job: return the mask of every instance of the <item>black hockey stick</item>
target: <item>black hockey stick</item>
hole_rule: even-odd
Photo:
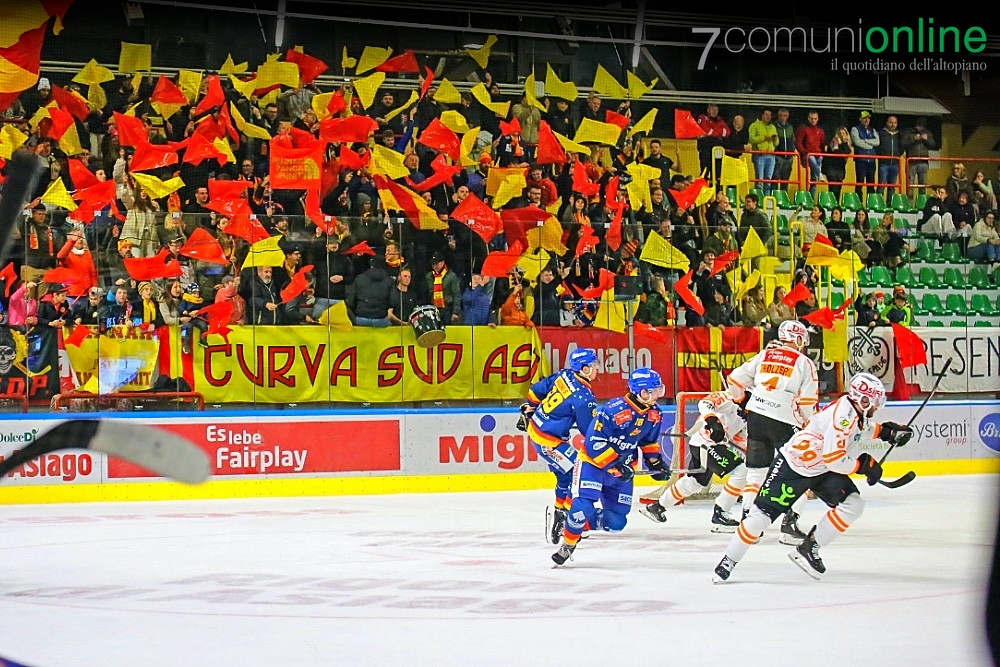
[[[909,428],[936,392],[940,383],[947,373],[953,360],[953,357],[949,357],[941,371],[938,375],[932,389],[905,426]],[[879,480],[879,484],[889,488],[898,488],[912,482],[916,476],[915,472],[909,471],[899,478],[895,480]],[[896,446],[894,442],[879,460],[880,465],[884,462]]]
[[[94,419],[64,421],[0,463],[0,479],[23,464],[41,455],[65,449],[88,449],[122,458],[166,477],[190,484],[202,483],[211,475],[211,466],[207,455],[190,442],[168,432],[131,421],[114,421]],[[26,151],[17,151],[8,163],[7,174],[0,199],[0,267],[6,263],[17,218],[35,187],[41,168],[36,156]]]

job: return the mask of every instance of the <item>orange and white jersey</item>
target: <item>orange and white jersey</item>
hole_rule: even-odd
[[[737,402],[742,401],[746,391],[752,392],[747,406],[747,410],[795,426],[801,426],[814,414],[818,401],[818,377],[813,361],[806,355],[787,345],[771,345],[736,369],[728,377],[730,391]]]
[[[716,416],[723,426],[726,434],[726,444],[744,454],[747,448],[746,421],[739,416],[737,406],[728,392],[721,391],[710,393],[698,402],[698,407],[700,415],[694,426],[688,433],[690,437],[689,442],[690,446],[709,447],[717,444],[708,437],[704,429],[705,425],[705,419],[710,416]]]
[[[781,452],[793,470],[803,476],[812,477],[828,472],[851,474],[857,469],[857,459],[861,452],[860,443],[877,437],[879,426],[870,420],[863,429],[858,414],[846,394],[813,415],[804,426],[781,448]]]

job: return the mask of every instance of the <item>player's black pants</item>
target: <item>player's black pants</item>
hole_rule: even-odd
[[[768,468],[774,459],[775,454],[794,434],[799,429],[790,424],[747,410],[747,468]]]

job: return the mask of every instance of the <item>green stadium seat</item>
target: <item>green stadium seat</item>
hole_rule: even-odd
[[[928,195],[922,191],[916,198],[914,204],[914,208],[918,211],[923,211],[924,208],[928,199]]]
[[[831,294],[830,305],[831,309],[836,309],[843,305],[845,301],[845,297],[843,292],[835,292]]]
[[[772,193],[776,200],[778,208],[785,209],[790,209],[794,208],[791,201],[789,200],[787,191],[779,189]]]
[[[992,281],[994,285],[1000,287],[1000,267],[997,267],[992,274]]]
[[[866,207],[869,211],[882,214],[889,209],[882,195],[878,193],[869,193],[866,198]]]
[[[891,198],[890,206],[895,212],[902,213],[913,213],[917,211],[911,204],[907,196],[903,193],[894,193]]]
[[[907,264],[911,261],[911,257],[910,252],[908,246],[905,245],[900,248],[899,253],[900,258],[903,263]]]
[[[918,279],[920,285],[927,288],[938,288],[942,286],[942,284],[935,269],[925,266],[920,269]]]
[[[960,246],[956,243],[944,243],[941,249],[941,257],[945,262],[955,264],[963,264],[971,262],[962,255]]]
[[[795,193],[794,200],[794,206],[801,206],[805,209],[811,209],[814,205],[814,201],[811,193],[807,190],[800,190]]]
[[[972,294],[970,301],[970,309],[976,313],[985,317],[991,317],[1000,315],[1000,311],[991,304],[987,295],[981,294]]]
[[[761,205],[763,204],[763,199],[764,197],[762,189],[758,187],[754,187],[749,189],[748,194],[756,194]]]
[[[833,192],[827,191],[818,192],[818,202],[821,207],[827,210],[831,210],[837,206],[838,204],[836,197]]]
[[[976,327],[992,327],[993,325],[992,323],[988,321],[979,320],[974,323],[975,328]]]
[[[968,285],[977,289],[992,289],[993,287],[989,279],[989,276],[985,268],[980,266],[975,266],[970,269],[968,276]]]
[[[918,242],[916,255],[921,261],[929,263],[941,263],[943,260],[932,242],[927,240],[922,240]]]
[[[949,293],[946,298],[945,306],[953,315],[964,316],[968,316],[970,312],[967,307],[964,295],[955,293]]]
[[[949,325],[951,327],[967,327],[967,322],[952,320]]]
[[[959,269],[951,267],[945,268],[945,269],[942,283],[947,287],[959,290],[963,290],[967,289],[965,279]]]
[[[944,323],[942,321],[936,320],[928,320],[926,324],[926,326],[931,327],[944,327]]]
[[[779,244],[785,246],[790,245],[790,233],[788,220],[786,216],[780,214],[776,216],[776,222]]]
[[[918,282],[912,273],[911,269],[907,266],[899,266],[895,272],[895,283],[911,289],[918,286]]]
[[[726,189],[726,195],[732,206],[738,199],[738,190],[736,186],[728,186]]]
[[[872,280],[869,271],[862,269],[858,274],[858,279],[859,287],[867,289],[875,286],[875,284]]]
[[[923,310],[933,315],[940,316],[948,315],[951,313],[941,303],[939,295],[935,293],[930,292],[923,294],[921,301],[921,306]]]
[[[877,285],[884,287],[892,287],[894,283],[891,275],[889,272],[888,268],[880,265],[872,266],[871,273],[871,280]]]
[[[843,192],[841,196],[841,207],[847,210],[855,212],[861,209],[862,207],[860,198],[858,194],[854,192]]]

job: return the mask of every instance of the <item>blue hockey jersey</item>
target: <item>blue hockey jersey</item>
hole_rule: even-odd
[[[619,462],[635,467],[638,461],[640,450],[644,457],[660,455],[659,439],[661,424],[661,412],[657,406],[645,407],[633,402],[626,397],[612,399],[598,411],[585,439],[585,447],[580,459],[604,470]]]
[[[528,434],[534,442],[546,447],[555,447],[568,440],[570,430],[575,424],[581,433],[587,433],[596,412],[597,405],[589,382],[571,370],[566,369],[549,376],[532,385],[529,390],[528,401],[537,406],[528,425]]]

